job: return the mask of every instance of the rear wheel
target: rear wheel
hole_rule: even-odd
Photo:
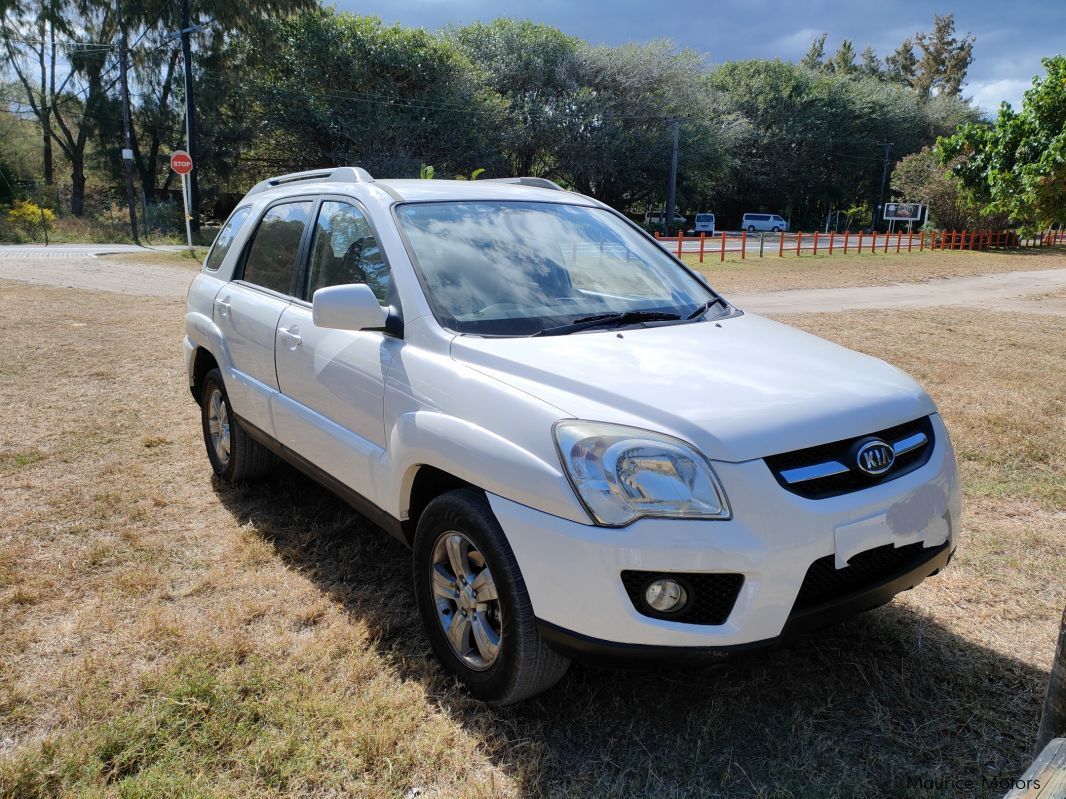
[[[756,229],[754,225],[749,225],[747,229],[748,232],[755,232]]]
[[[471,489],[459,489],[445,493],[431,502],[419,518],[414,544],[413,567],[416,596],[425,631],[440,662],[464,682],[473,695],[493,705],[513,704],[550,688],[565,674],[570,660],[556,653],[541,639],[517,561],[483,494]]]
[[[201,398],[202,423],[205,445],[212,468],[219,477],[228,482],[242,482],[257,479],[266,473],[276,462],[271,452],[248,436],[231,409],[220,370],[214,368],[205,376]]]

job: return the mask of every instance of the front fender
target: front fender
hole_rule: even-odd
[[[408,518],[411,489],[418,469],[423,466],[432,466],[496,495],[578,523],[591,524],[589,517],[577,500],[556,459],[549,461],[509,440],[471,422],[435,411],[422,410],[405,413],[398,417],[390,433],[388,451],[391,462],[381,473],[395,477],[393,484],[385,488],[384,495],[396,498],[394,513],[401,519]]]

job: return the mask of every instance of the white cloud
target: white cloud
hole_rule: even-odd
[[[992,81],[976,82],[970,82],[965,88],[963,94],[972,96],[974,103],[987,112],[993,114],[997,113],[1001,102],[1006,101],[1010,103],[1016,111],[1020,108],[1024,92],[1031,84],[1030,80],[1010,79],[1001,79]]]

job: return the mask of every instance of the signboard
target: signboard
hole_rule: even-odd
[[[193,170],[193,162],[188,152],[181,150],[177,150],[172,153],[170,161],[170,165],[174,172],[180,175],[187,175]]]
[[[884,220],[890,220],[916,222],[921,220],[923,208],[923,205],[916,203],[897,203],[891,202],[884,205]]]

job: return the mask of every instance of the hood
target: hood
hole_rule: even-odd
[[[916,382],[894,366],[752,313],[721,320],[645,328],[611,329],[560,336],[529,338],[483,338],[458,335],[451,344],[455,360],[553,405],[569,417],[630,425],[674,435],[692,443],[711,459],[738,462],[870,433],[935,412],[935,405]]]

